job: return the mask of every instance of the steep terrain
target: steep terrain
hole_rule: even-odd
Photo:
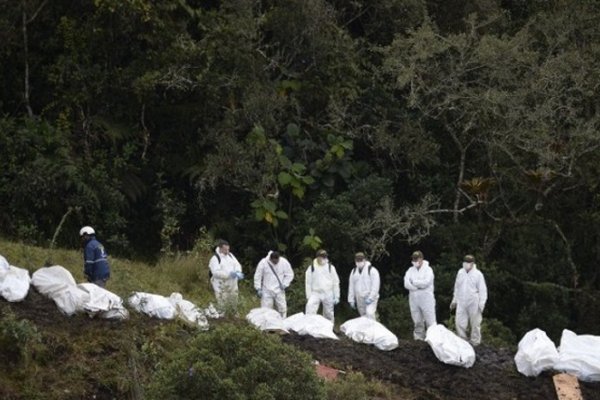
[[[131,397],[132,385],[119,385],[119,380],[143,380],[148,377],[136,376],[134,363],[152,359],[146,352],[152,352],[153,347],[161,346],[161,337],[157,332],[171,329],[183,339],[192,332],[176,322],[163,322],[133,314],[131,321],[117,322],[90,319],[84,316],[66,317],[59,313],[53,302],[32,290],[23,303],[2,303],[3,309],[10,309],[18,319],[31,320],[44,335],[49,354],[42,355],[45,360],[47,370],[37,370],[38,378],[47,382],[48,391],[45,398],[79,398],[83,395],[100,399]],[[317,339],[295,335],[284,335],[282,340],[311,354],[318,361],[345,371],[361,372],[365,375],[392,384],[403,396],[398,398],[424,399],[554,399],[555,395],[550,372],[537,378],[527,378],[519,374],[514,367],[512,352],[506,349],[496,349],[483,345],[477,348],[477,361],[472,368],[466,369],[445,365],[438,361],[426,343],[401,340],[399,348],[390,352],[380,351],[373,347],[354,343],[344,338],[338,341]],[[69,371],[61,369],[74,358],[78,358],[89,370],[84,373],[84,382],[69,384]],[[126,364],[127,376],[103,377],[106,360],[112,360],[115,365]],[[581,383],[585,400],[600,400],[600,384]],[[24,399],[29,397],[5,384],[0,391],[0,397],[4,399]],[[0,358],[2,366],[11,366],[10,354],[2,354]],[[61,390],[60,378],[65,380]],[[92,338],[89,346],[83,345]]]

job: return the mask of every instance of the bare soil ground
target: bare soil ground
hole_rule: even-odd
[[[540,400],[557,399],[552,379],[553,372],[547,372],[536,378],[528,378],[518,373],[513,362],[514,353],[506,349],[497,349],[482,345],[476,348],[477,360],[473,367],[468,369],[442,364],[435,356],[427,343],[416,341],[400,341],[398,349],[387,352],[381,351],[372,346],[357,344],[345,338],[339,341],[319,339],[305,336],[289,335],[283,337],[284,342],[294,345],[312,354],[315,359],[322,363],[344,370],[359,371],[368,376],[392,383],[403,389],[408,389],[419,399],[427,400],[446,399],[484,399],[511,400],[515,399]],[[584,400],[600,400],[600,383],[590,383],[580,382]]]
[[[424,342],[401,340],[397,349],[387,352],[379,350],[372,346],[354,343],[345,337],[338,341],[293,335],[282,335],[282,340],[309,353],[321,363],[346,371],[360,371],[365,375],[391,384],[399,388],[402,393],[411,393],[411,398],[424,400],[449,399],[545,400],[557,398],[552,380],[553,372],[547,372],[536,378],[526,378],[515,369],[512,350],[494,348],[484,345],[476,347],[477,360],[474,366],[468,369],[446,365],[438,361],[428,345]],[[49,329],[62,332],[65,338],[94,332],[106,335],[125,329],[136,329],[130,334],[141,335],[149,334],[158,325],[164,323],[132,313],[132,319],[137,320],[135,325],[97,319],[91,320],[85,315],[66,317],[62,315],[52,301],[31,290],[26,300],[20,303],[6,303],[18,317],[30,320],[42,330]],[[584,400],[600,400],[600,383],[590,383],[580,382]],[[69,345],[66,341],[61,343],[53,343],[52,347],[56,354],[55,362],[60,360],[60,353],[69,353]],[[97,386],[96,399],[119,397],[115,391]]]

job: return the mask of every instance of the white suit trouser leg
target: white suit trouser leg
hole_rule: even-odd
[[[313,292],[310,296],[307,302],[305,310],[305,314],[317,314],[318,309],[320,304],[322,303],[323,311],[323,316],[333,322],[334,320],[334,303],[332,294],[317,293]]]
[[[481,331],[482,313],[479,311],[478,302],[473,302],[467,305],[457,304],[456,317],[456,329],[458,336],[468,341],[467,334],[467,329],[470,325],[470,342],[474,345],[479,345],[481,342]]]
[[[264,290],[261,299],[261,307],[266,308],[274,309],[274,304],[276,310],[280,313],[283,318],[286,318],[287,312],[287,307],[286,296],[284,291],[280,291],[276,293],[268,290]]]
[[[376,314],[378,299],[368,305],[365,304],[366,297],[360,296],[356,296],[356,305],[360,316],[363,316],[371,319],[376,320]]]
[[[435,300],[432,293],[421,293],[417,292],[409,296],[409,303],[411,315],[414,325],[413,337],[417,340],[425,340],[426,328],[436,325]]]

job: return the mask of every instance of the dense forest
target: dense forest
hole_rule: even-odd
[[[94,226],[111,254],[148,260],[195,249],[199,243],[225,237],[249,269],[270,249],[280,248],[297,268],[320,247],[326,248],[343,276],[348,274],[355,251],[365,251],[384,274],[381,313],[384,323],[392,326],[409,313],[401,280],[414,249],[422,250],[435,269],[439,319],[447,318],[454,276],[465,253],[474,253],[491,291],[485,317],[490,331],[516,336],[536,326],[545,329],[555,339],[567,327],[582,333],[600,334],[600,67],[600,3],[592,1],[531,0],[0,0],[0,235],[8,239],[47,246],[77,248],[77,231],[84,223]]]

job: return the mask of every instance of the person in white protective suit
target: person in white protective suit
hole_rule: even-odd
[[[367,261],[364,253],[360,252],[355,254],[355,266],[350,273],[349,280],[348,302],[352,309],[357,309],[360,315],[375,320],[380,286],[380,276],[378,270]]]
[[[415,340],[425,340],[426,329],[436,324],[434,289],[434,273],[427,260],[424,260],[422,251],[415,251],[412,255],[412,265],[405,274],[404,279],[404,286],[409,292],[409,303],[411,315],[414,323],[414,330],[413,335]]]
[[[287,315],[287,307],[285,290],[289,287],[294,277],[294,273],[289,262],[286,258],[280,256],[279,252],[269,251],[268,255],[259,262],[256,269],[254,277],[254,286],[258,296],[261,300],[261,307],[273,309],[274,302],[277,310],[284,319]]]
[[[326,250],[317,250],[316,257],[306,271],[305,278],[306,295],[307,301],[305,312],[307,314],[316,314],[320,305],[322,304],[323,316],[328,319],[334,322],[334,306],[338,304],[340,299],[340,283],[338,275],[334,266],[329,262]]]
[[[244,279],[241,265],[236,258],[230,251],[230,247],[228,241],[220,240],[214,254],[209,261],[209,266],[211,278],[210,279],[217,301],[218,306],[223,310],[230,309],[237,310],[238,292],[238,280]]]
[[[482,273],[476,266],[474,256],[470,255],[465,255],[462,267],[458,272],[455,281],[453,298],[449,308],[452,310],[456,308],[456,330],[459,337],[468,340],[467,331],[468,326],[470,326],[470,343],[475,346],[481,344],[481,328],[482,316],[488,297],[486,282]]]

